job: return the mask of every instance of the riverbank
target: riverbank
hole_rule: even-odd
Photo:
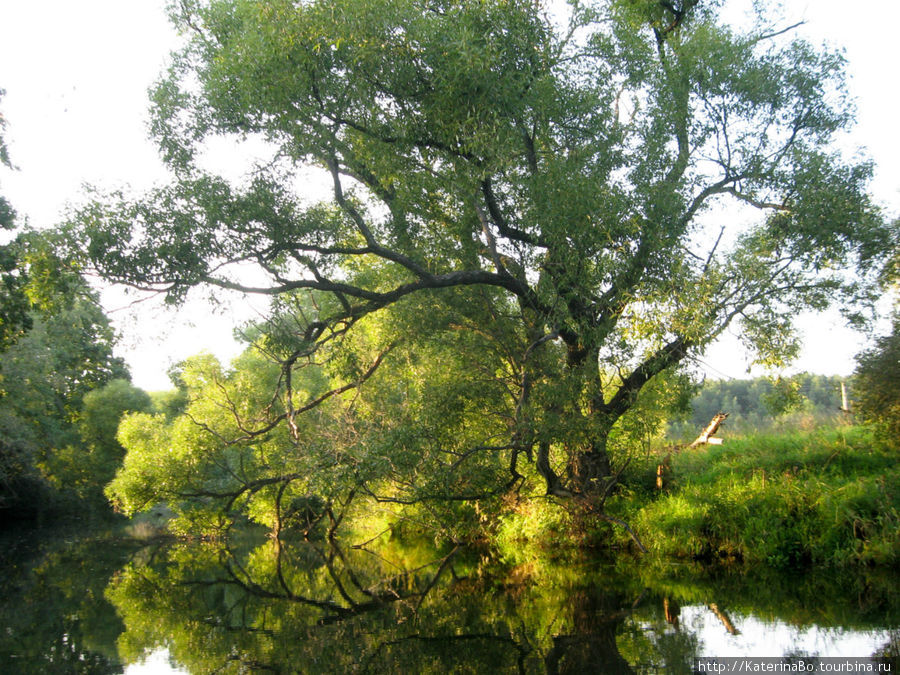
[[[616,516],[628,522],[652,555],[685,559],[763,564],[784,569],[813,566],[893,565],[900,561],[900,465],[897,451],[878,441],[864,427],[846,427],[815,432],[753,437],[727,441],[724,445],[682,450],[672,455],[671,469],[664,478],[662,489],[657,488],[657,468],[662,456],[651,456],[633,466],[626,483],[637,486],[610,504]],[[614,535],[625,544],[628,536],[619,531]]]

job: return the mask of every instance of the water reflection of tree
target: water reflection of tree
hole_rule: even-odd
[[[761,567],[731,569],[690,565],[669,565],[664,568],[644,567],[637,570],[644,584],[681,605],[703,605],[715,615],[727,632],[735,630],[731,616],[752,615],[769,617],[800,627],[815,625],[825,627],[834,626],[861,630],[900,624],[900,588],[896,573],[886,569],[856,570],[849,574],[846,570],[817,570],[815,574],[792,574]]]
[[[0,672],[119,672],[122,663],[140,661],[147,650],[162,646],[192,673],[219,672],[629,672],[689,673],[691,661],[702,647],[682,618],[681,606],[711,606],[737,623],[741,615],[765,616],[797,625],[867,629],[899,625],[900,591],[895,575],[870,573],[801,580],[782,576],[704,574],[703,570],[668,566],[663,570],[628,570],[539,560],[511,569],[464,550],[438,552],[395,543],[373,550],[333,548],[327,544],[234,538],[233,543],[158,542],[141,550],[109,540],[70,544],[59,537],[53,546],[24,551],[0,540]],[[888,644],[873,646],[881,655],[897,657],[897,635]]]
[[[726,608],[741,612],[721,586],[692,585],[681,580],[659,581],[614,571],[551,566],[509,570],[458,549],[426,556],[419,551],[388,546],[377,550],[342,548],[334,544],[267,540],[263,545],[178,544],[122,571],[108,592],[127,626],[118,644],[124,659],[137,660],[146,650],[163,645],[192,673],[261,671],[276,672],[533,672],[688,673],[701,647],[695,634],[681,624],[679,604],[712,605],[724,616]]]
[[[572,634],[553,636],[553,646],[546,655],[544,660],[548,673],[580,673],[601,670],[605,673],[616,674],[628,674],[636,672],[620,653],[617,640],[621,625],[630,612],[621,608],[627,602],[621,593],[613,592],[598,593],[596,589],[581,589],[571,595],[572,607]]]
[[[389,635],[414,617],[425,596],[446,576],[457,550],[416,568],[383,574],[384,563],[359,552],[348,553],[333,543],[289,545],[275,539],[250,551],[241,551],[228,547],[175,547],[164,563],[127,569],[109,593],[125,619],[128,628],[119,646],[131,658],[150,648],[166,643],[174,657],[194,672],[247,668],[286,672],[331,672],[345,668],[352,670]],[[192,650],[190,645],[203,645],[202,651]],[[192,550],[200,555],[184,557]]]
[[[450,564],[459,548],[454,548],[448,554],[417,569],[401,571],[368,584],[335,540],[329,540],[326,545],[305,544],[303,549],[313,554],[311,562],[308,554],[303,560],[291,559],[296,548],[287,545],[280,539],[274,539],[268,546],[274,554],[274,580],[260,581],[248,565],[242,564],[238,555],[230,548],[224,549],[222,558],[225,577],[204,581],[185,582],[189,584],[234,584],[251,596],[299,603],[321,610],[323,614],[316,623],[320,625],[333,623],[398,602],[420,601],[433,588]],[[339,600],[315,598],[307,591],[297,589],[306,587],[291,578],[290,571],[302,564],[310,564],[323,568]],[[420,571],[436,566],[436,570],[422,587]]]
[[[524,581],[517,583],[491,576],[455,549],[424,563],[393,567],[388,554],[344,549],[332,543],[287,543],[273,539],[254,549],[238,549],[227,546],[175,546],[166,557],[124,571],[109,592],[128,628],[119,643],[124,658],[137,658],[148,649],[166,645],[173,657],[193,672],[238,672],[249,669],[277,672],[589,672],[636,673],[630,662],[657,662],[632,649],[626,656],[620,649],[625,625],[644,603],[641,588],[615,589],[594,582],[544,586]],[[683,651],[692,645],[682,640]]]

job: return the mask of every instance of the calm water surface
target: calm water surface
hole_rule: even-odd
[[[688,672],[697,656],[897,656],[900,645],[900,575],[884,570],[829,573],[813,570],[787,575],[765,570],[729,572],[633,559],[601,562],[587,558],[502,564],[478,552],[379,541],[363,549],[318,542],[282,542],[250,537],[228,543],[154,541],[142,543],[105,536],[82,539],[55,535],[5,535],[0,542],[0,673],[347,673],[498,673],[619,673]]]

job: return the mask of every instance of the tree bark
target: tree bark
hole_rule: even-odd
[[[542,441],[538,447],[536,462],[536,467],[538,471],[545,480],[547,488],[547,495],[552,495],[562,497],[571,497],[572,493],[563,486],[559,477],[550,465],[549,456],[550,443],[546,441]]]
[[[579,492],[588,495],[600,495],[606,490],[607,484],[612,475],[611,463],[607,450],[608,430],[605,430],[593,438],[588,449],[577,454],[574,459],[573,477]]]

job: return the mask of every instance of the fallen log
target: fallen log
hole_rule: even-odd
[[[680,445],[673,446],[665,456],[662,461],[657,467],[657,472],[656,485],[657,489],[662,489],[665,475],[670,471],[670,465],[672,456],[686,447],[692,449],[706,444],[715,445],[719,445],[723,443],[722,439],[713,437],[718,431],[721,425],[728,417],[728,413],[720,412],[714,416],[710,422],[693,442],[686,446]]]
[[[701,433],[688,447],[691,448],[706,444],[721,444],[723,439],[711,438],[718,431],[720,426],[728,416],[728,413],[718,412],[712,419],[705,429]]]

